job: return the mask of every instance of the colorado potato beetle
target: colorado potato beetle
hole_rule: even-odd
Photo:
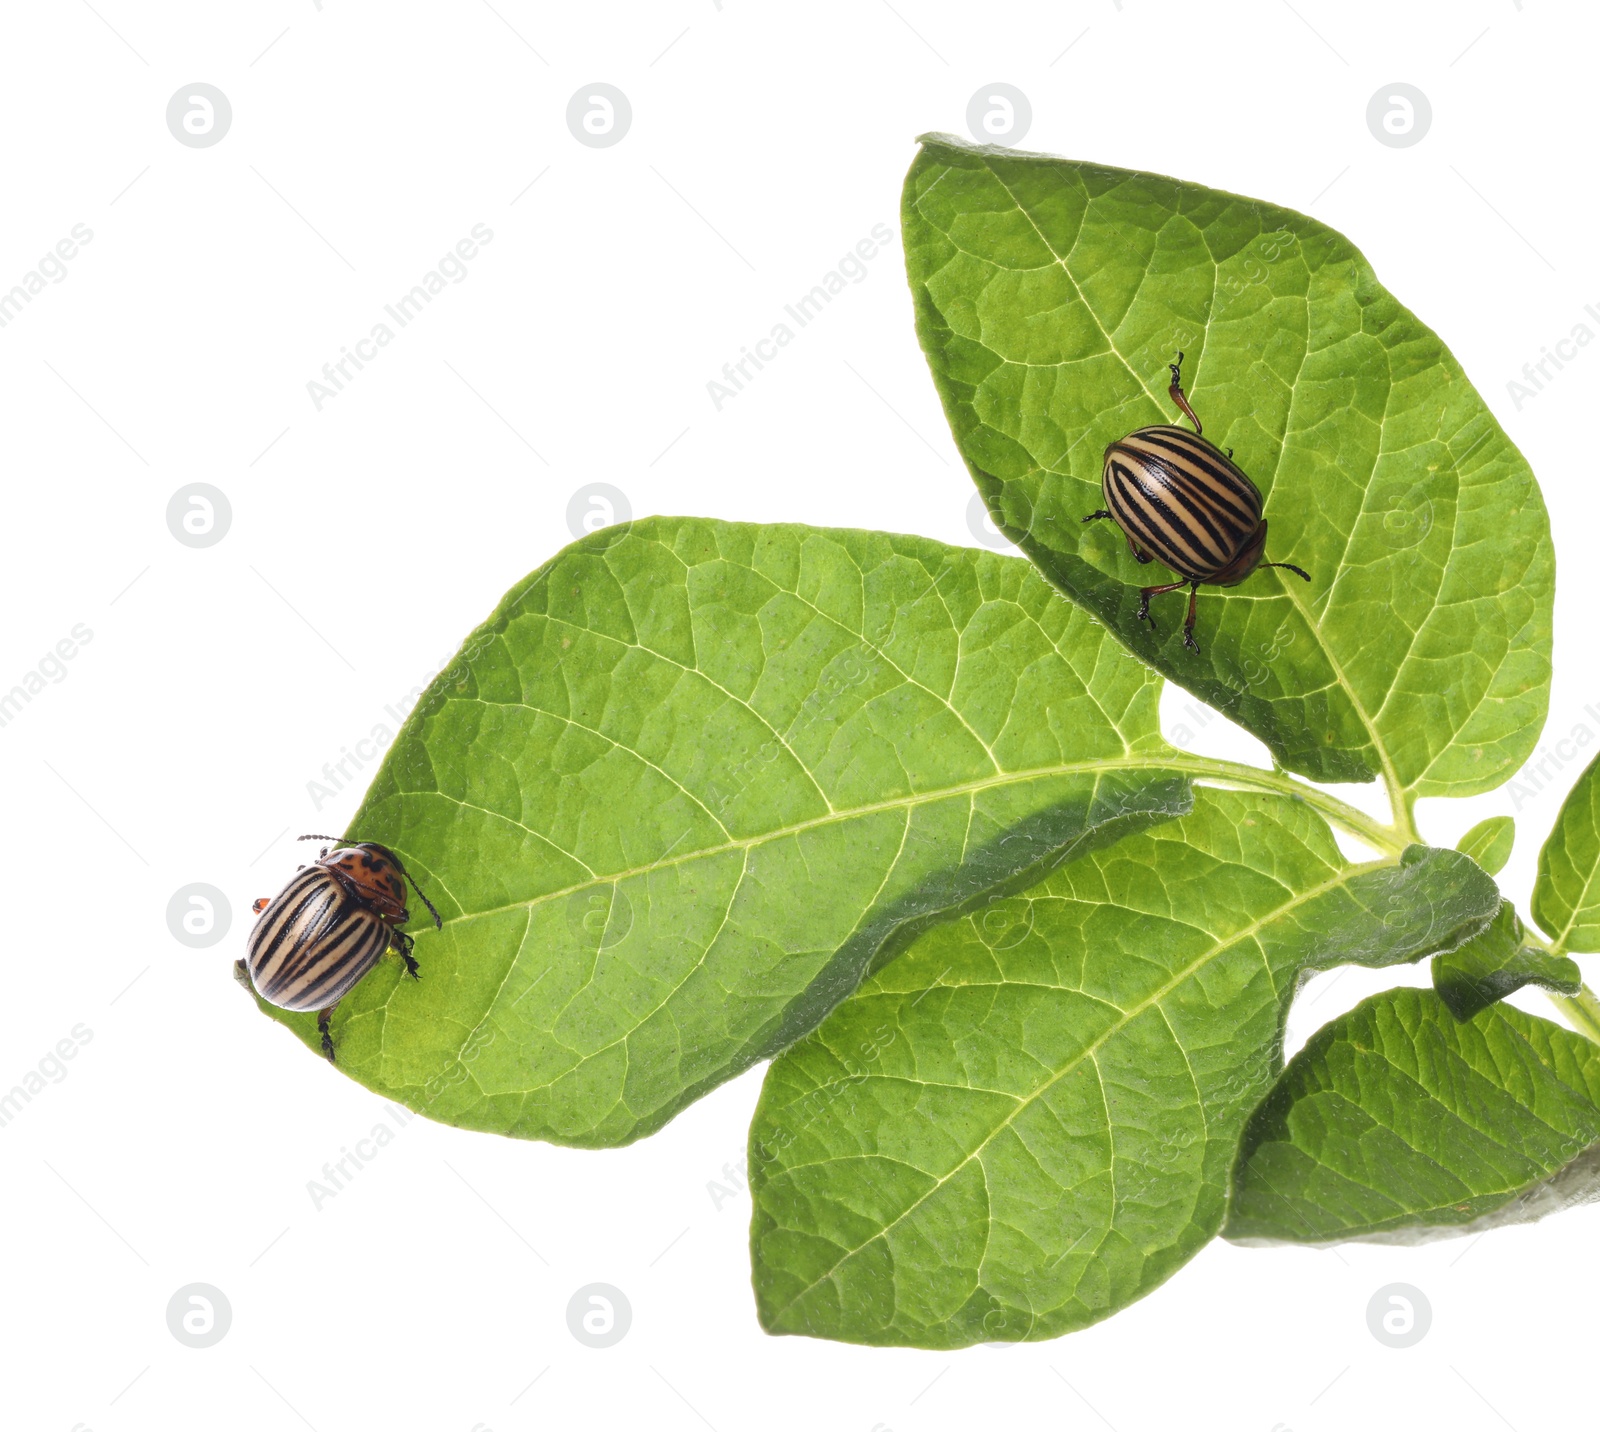
[[[1309,573],[1291,563],[1262,561],[1268,524],[1262,516],[1263,494],[1233,461],[1231,448],[1225,453],[1203,437],[1201,423],[1181,388],[1182,351],[1170,368],[1169,395],[1193,425],[1193,433],[1174,424],[1141,427],[1105,449],[1101,489],[1108,507],[1088,515],[1083,522],[1109,518],[1124,532],[1134,557],[1142,564],[1157,559],[1181,575],[1179,581],[1142,587],[1136,618],[1157,625],[1149,613],[1150,597],[1188,586],[1191,590],[1183,633],[1184,647],[1200,651],[1193,634],[1199,585],[1233,586],[1261,567],[1286,568],[1309,582]]]
[[[333,841],[338,848],[321,850],[318,861],[302,867],[274,898],[257,900],[252,908],[260,918],[250,933],[244,965],[255,990],[269,1003],[291,1011],[317,1010],[322,1049],[330,1062],[335,1057],[328,1024],[338,1003],[393,945],[413,979],[420,975],[413,953],[413,937],[399,928],[409,920],[405,887],[408,882],[442,929],[441,916],[392,851],[376,842],[343,843],[336,837],[308,834],[299,839]]]

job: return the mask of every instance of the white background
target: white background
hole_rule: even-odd
[[[970,491],[916,344],[897,243],[720,412],[705,386],[879,222],[896,226],[899,184],[921,130],[963,131],[974,91],[1003,80],[1032,100],[1027,148],[1163,172],[1305,209],[1352,236],[1392,291],[1443,335],[1542,479],[1562,558],[1550,738],[1600,723],[1593,629],[1600,603],[1592,402],[1600,351],[1588,349],[1519,410],[1506,385],[1600,303],[1592,156],[1597,28],[1590,6],[1511,0],[1440,5],[1079,0],[1033,5],[672,0],[656,5],[270,3],[244,6],[69,0],[6,8],[2,291],[81,222],[94,238],[0,335],[6,517],[0,689],[10,689],[80,622],[93,638],[0,734],[8,933],[0,1089],[83,1024],[93,1037],[1,1134],[5,1241],[0,1422],[20,1429],[491,1429],[570,1427],[933,1429],[1005,1426],[1136,1429],[1545,1428],[1593,1414],[1590,1270],[1600,1249],[1600,1211],[1418,1250],[1259,1251],[1214,1244],[1154,1295],[1097,1328],[1049,1343],[947,1355],[764,1337],[748,1290],[747,1196],[712,1197],[742,1153],[760,1070],[708,1097],[651,1140],[617,1153],[577,1152],[413,1123],[318,1210],[306,1186],[386,1113],[259,1014],[229,976],[255,896],[274,892],[304,855],[293,835],[342,828],[366,777],[318,811],[307,786],[440,664],[511,583],[567,543],[570,497],[595,480],[624,491],[633,511],[892,528],[967,544]],[[319,412],[305,386],[479,222],[494,234],[455,284]],[[1423,805],[1423,830],[1441,844],[1487,813],[1518,807],[1519,845],[1503,882],[1521,901],[1574,762],[1543,789]],[[630,97],[633,128],[615,147],[585,148],[565,126],[568,97],[599,80]],[[1420,1345],[1394,1351],[1368,1333],[1367,1300],[1393,1281],[1423,1289],[1434,1323]],[[594,1281],[625,1291],[633,1327],[615,1348],[586,1348],[567,1331],[567,1299]],[[186,148],[166,128],[168,98],[198,80],[229,96],[233,127],[213,148]],[[1430,97],[1432,129],[1409,149],[1382,146],[1365,124],[1369,97],[1400,80]],[[193,1281],[224,1290],[233,1325],[213,1348],[184,1347],[166,1327],[168,1298]],[[232,933],[199,951],[168,934],[167,901],[191,881],[227,892]],[[233,512],[223,541],[193,550],[168,532],[167,501],[193,481],[221,488]],[[1383,980],[1351,974],[1295,1013],[1297,1038]],[[1201,749],[1252,750],[1218,720]]]

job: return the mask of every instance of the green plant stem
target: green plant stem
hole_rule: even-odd
[[[1546,991],[1546,996],[1565,1017],[1575,1030],[1593,1042],[1600,1044],[1600,998],[1585,983],[1575,995],[1568,996]],[[1553,953],[1552,946],[1530,929],[1524,928],[1522,942]]]
[[[1394,816],[1394,829],[1400,833],[1407,843],[1424,843],[1415,823],[1414,808],[1416,795],[1397,786],[1392,779],[1386,778],[1388,795]]]
[[[1387,826],[1338,798],[1284,773],[1266,770],[1243,763],[1182,754],[1169,763],[1177,769],[1230,786],[1271,791],[1301,799],[1333,823],[1387,855],[1399,855],[1407,845],[1422,842],[1415,825],[1412,798],[1391,786],[1389,792],[1395,822]],[[1600,997],[1585,985],[1572,997],[1548,992],[1547,996],[1577,1032],[1600,1045]],[[1542,949],[1550,948],[1529,930],[1523,938]]]
[[[1593,1042],[1600,1044],[1600,998],[1585,985],[1575,996],[1548,994],[1548,998],[1555,1004],[1575,1030]]]
[[[1383,853],[1396,856],[1409,845],[1420,842],[1409,811],[1403,801],[1396,804],[1404,819],[1387,826],[1335,796],[1285,774],[1261,769],[1247,764],[1211,758],[1182,755],[1167,763],[1190,774],[1210,778],[1227,785],[1271,791],[1301,799],[1329,820]]]

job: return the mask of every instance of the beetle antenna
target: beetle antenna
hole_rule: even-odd
[[[442,929],[442,920],[436,908],[401,864],[400,868],[407,881],[432,915],[437,929]],[[400,864],[397,856],[396,863]]]
[[[1171,398],[1193,424],[1196,436],[1200,436],[1202,432],[1201,423],[1184,394],[1181,385],[1181,365],[1185,354],[1180,350],[1174,363],[1168,365],[1172,376],[1169,392]]]
[[[437,928],[442,930],[442,919],[436,908],[410,875],[397,855],[390,851],[397,866],[406,880],[433,916]],[[349,838],[315,834],[298,836],[298,840],[327,840],[346,844]]]
[[[1282,562],[1264,562],[1259,565],[1266,567],[1285,568],[1294,572],[1307,582],[1311,581],[1309,574],[1301,568],[1293,564]]]

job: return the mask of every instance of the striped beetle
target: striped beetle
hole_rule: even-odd
[[[276,897],[258,899],[252,908],[260,918],[250,933],[244,965],[257,993],[271,1004],[292,1011],[318,1010],[317,1024],[325,1057],[335,1059],[328,1025],[336,1006],[392,945],[414,979],[419,977],[412,936],[397,928],[408,921],[405,881],[409,883],[442,929],[441,916],[390,849],[370,841],[323,849],[317,862],[302,867]],[[327,835],[304,835],[299,839],[339,841]]]
[[[1192,433],[1175,425],[1153,425],[1136,430],[1105,449],[1102,488],[1108,507],[1081,519],[1085,522],[1111,518],[1125,534],[1134,557],[1142,564],[1157,559],[1181,575],[1179,581],[1142,587],[1136,618],[1157,625],[1149,613],[1150,597],[1189,586],[1190,594],[1183,634],[1184,647],[1199,652],[1193,633],[1199,585],[1236,586],[1259,567],[1284,567],[1309,582],[1309,573],[1291,563],[1262,561],[1268,524],[1262,516],[1263,498],[1258,488],[1232,460],[1232,448],[1225,453],[1203,437],[1201,423],[1181,389],[1181,350],[1171,369],[1170,397],[1195,426]]]

